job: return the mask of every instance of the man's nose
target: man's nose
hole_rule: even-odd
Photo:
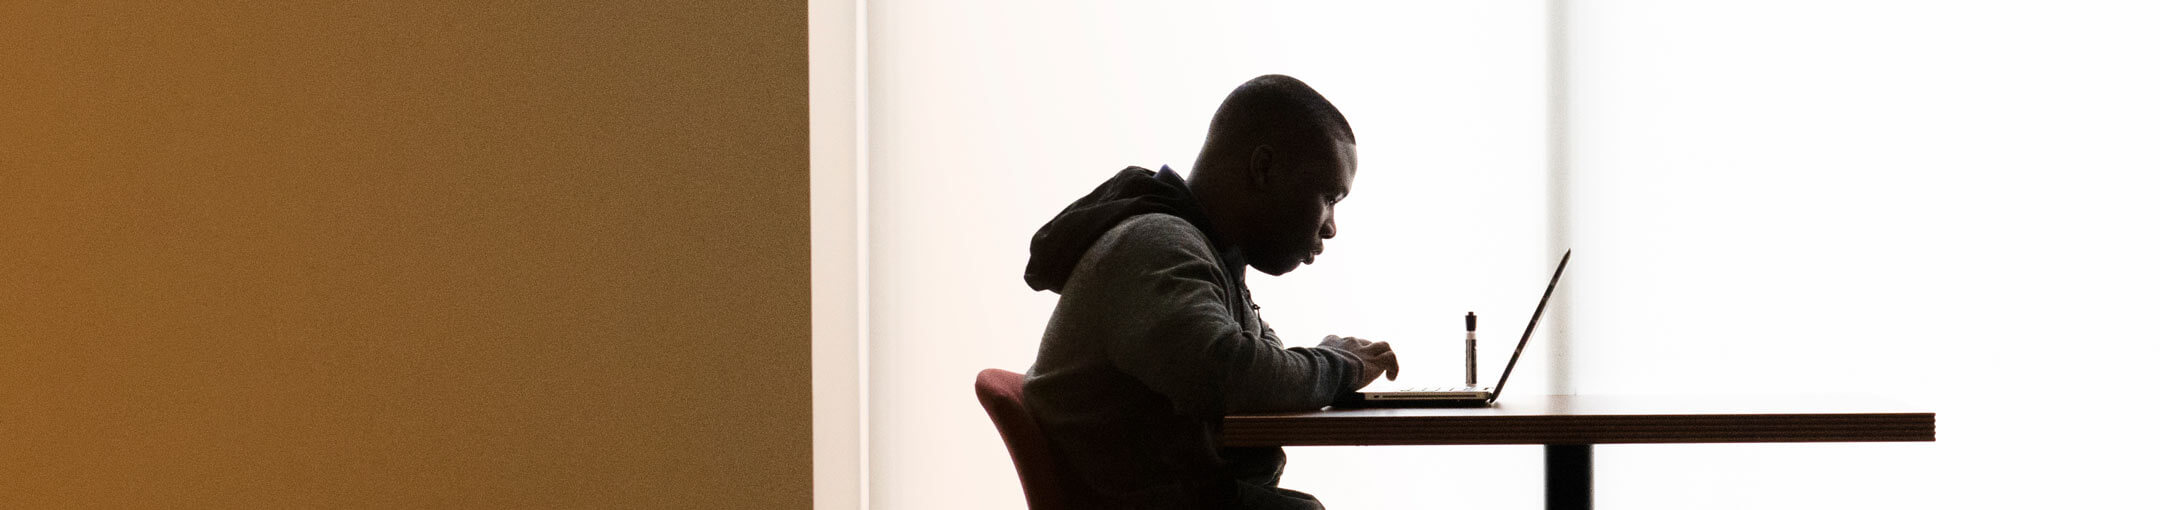
[[[1320,238],[1325,239],[1331,239],[1335,237],[1337,232],[1335,223],[1331,217],[1324,221],[1319,234]]]

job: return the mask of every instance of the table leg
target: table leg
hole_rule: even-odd
[[[1554,444],[1545,446],[1545,462],[1546,506],[1547,510],[1564,509],[1590,509],[1592,501],[1591,495],[1592,481],[1592,459],[1591,444]]]

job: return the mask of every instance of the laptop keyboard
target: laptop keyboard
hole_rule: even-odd
[[[1460,386],[1423,386],[1419,387],[1405,387],[1391,391],[1400,392],[1461,392],[1476,391],[1480,388]]]

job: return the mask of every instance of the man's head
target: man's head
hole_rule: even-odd
[[[1334,205],[1348,195],[1356,169],[1356,141],[1348,122],[1330,102],[1304,83],[1288,76],[1265,75],[1243,83],[1226,98],[1213,117],[1204,147],[1195,163],[1190,181],[1194,192],[1222,241],[1241,251],[1251,266],[1270,275],[1282,275],[1320,255],[1324,240],[1335,237]]]

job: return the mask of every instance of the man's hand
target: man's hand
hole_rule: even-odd
[[[1329,334],[1318,346],[1337,348],[1349,352],[1359,360],[1361,367],[1361,381],[1357,388],[1362,388],[1377,380],[1383,372],[1389,380],[1394,380],[1399,371],[1396,355],[1386,342],[1374,342],[1352,337],[1340,337]]]

